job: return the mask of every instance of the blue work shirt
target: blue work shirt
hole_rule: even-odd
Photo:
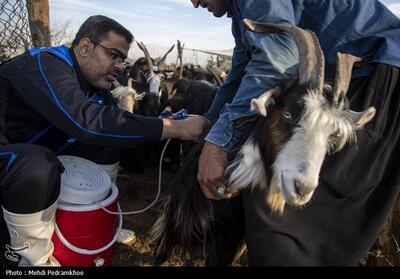
[[[389,64],[400,68],[400,20],[381,3],[375,0],[226,0],[229,7],[228,16],[232,18],[232,32],[235,39],[235,45],[232,61],[232,69],[225,83],[220,88],[209,111],[205,116],[212,120],[218,119],[206,137],[207,141],[215,144],[228,151],[235,149],[240,141],[247,135],[255,117],[254,112],[250,110],[250,100],[259,96],[266,91],[276,86],[282,81],[298,76],[298,51],[293,39],[286,33],[256,33],[247,29],[243,22],[245,18],[260,22],[287,23],[314,31],[318,37],[325,56],[325,71],[326,79],[333,78],[337,52],[350,53],[357,56],[372,56],[372,62]],[[353,70],[353,77],[367,76],[373,68],[372,64],[367,67]]]

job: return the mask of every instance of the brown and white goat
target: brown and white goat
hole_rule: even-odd
[[[230,188],[239,189],[261,187],[266,194],[266,201],[273,211],[281,214],[286,203],[295,206],[302,206],[310,200],[319,182],[319,174],[326,154],[340,151],[347,142],[355,141],[355,130],[359,129],[374,117],[376,111],[372,106],[365,111],[357,113],[350,110],[346,94],[349,86],[353,64],[362,60],[351,55],[338,53],[338,57],[335,81],[333,87],[325,83],[324,78],[325,65],[324,56],[316,36],[313,32],[289,25],[259,23],[245,20],[245,24],[254,32],[286,32],[292,36],[299,50],[299,78],[285,82],[281,85],[266,92],[258,98],[251,101],[251,107],[260,115],[248,139],[234,157],[226,171]],[[244,224],[240,198],[220,201],[207,200],[201,193],[197,180],[197,161],[195,157],[186,161],[181,171],[175,179],[170,193],[165,202],[163,214],[157,221],[153,228],[153,237],[158,242],[157,259],[161,262],[167,259],[177,249],[182,249],[193,255],[191,248],[196,245],[202,246],[208,265],[226,265],[232,263],[244,239]],[[197,150],[195,155],[199,156],[201,151]]]
[[[287,32],[294,38],[299,50],[300,67],[298,84],[288,84],[271,89],[258,98],[251,101],[251,108],[266,119],[258,130],[257,127],[240,150],[235,160],[227,169],[230,187],[234,189],[242,189],[248,187],[260,187],[267,191],[267,202],[272,210],[279,213],[283,212],[285,203],[295,206],[302,206],[310,200],[314,191],[318,185],[319,174],[326,154],[341,150],[347,142],[355,140],[355,130],[360,129],[375,116],[375,108],[371,107],[362,112],[355,112],[350,110],[346,95],[349,86],[353,64],[363,60],[349,54],[338,53],[335,81],[333,88],[324,82],[325,65],[323,52],[314,33],[294,26],[260,23],[254,22],[246,19],[245,23],[249,29],[255,32]],[[278,98],[283,99],[281,104],[274,107],[274,103]],[[265,173],[272,165],[272,174]],[[274,110],[269,118],[268,110]],[[263,158],[274,158],[268,160]]]

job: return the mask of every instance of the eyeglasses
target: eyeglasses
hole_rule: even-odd
[[[125,62],[126,57],[118,50],[114,48],[108,48],[99,43],[94,43],[95,46],[99,46],[103,48],[106,52],[110,58],[112,60],[118,64],[123,64],[124,68],[127,64],[126,60]]]

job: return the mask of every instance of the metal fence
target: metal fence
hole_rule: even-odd
[[[15,56],[20,54],[32,47],[32,43],[26,6],[26,0],[0,0],[0,63],[8,60]]]

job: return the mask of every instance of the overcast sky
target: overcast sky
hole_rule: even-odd
[[[87,17],[97,14],[105,15],[115,19],[131,31],[137,40],[142,41],[146,44],[150,43],[154,43],[165,46],[169,46],[175,43],[177,39],[184,43],[186,48],[208,49],[212,49],[216,50],[233,48],[234,44],[230,29],[230,19],[225,17],[219,18],[215,18],[205,9],[196,9],[192,7],[190,0],[80,0],[49,0],[50,10],[50,17],[52,22],[62,22],[68,19],[71,23],[71,28],[70,32],[71,36],[75,34],[77,30]],[[400,0],[382,0],[396,15],[400,17]]]

